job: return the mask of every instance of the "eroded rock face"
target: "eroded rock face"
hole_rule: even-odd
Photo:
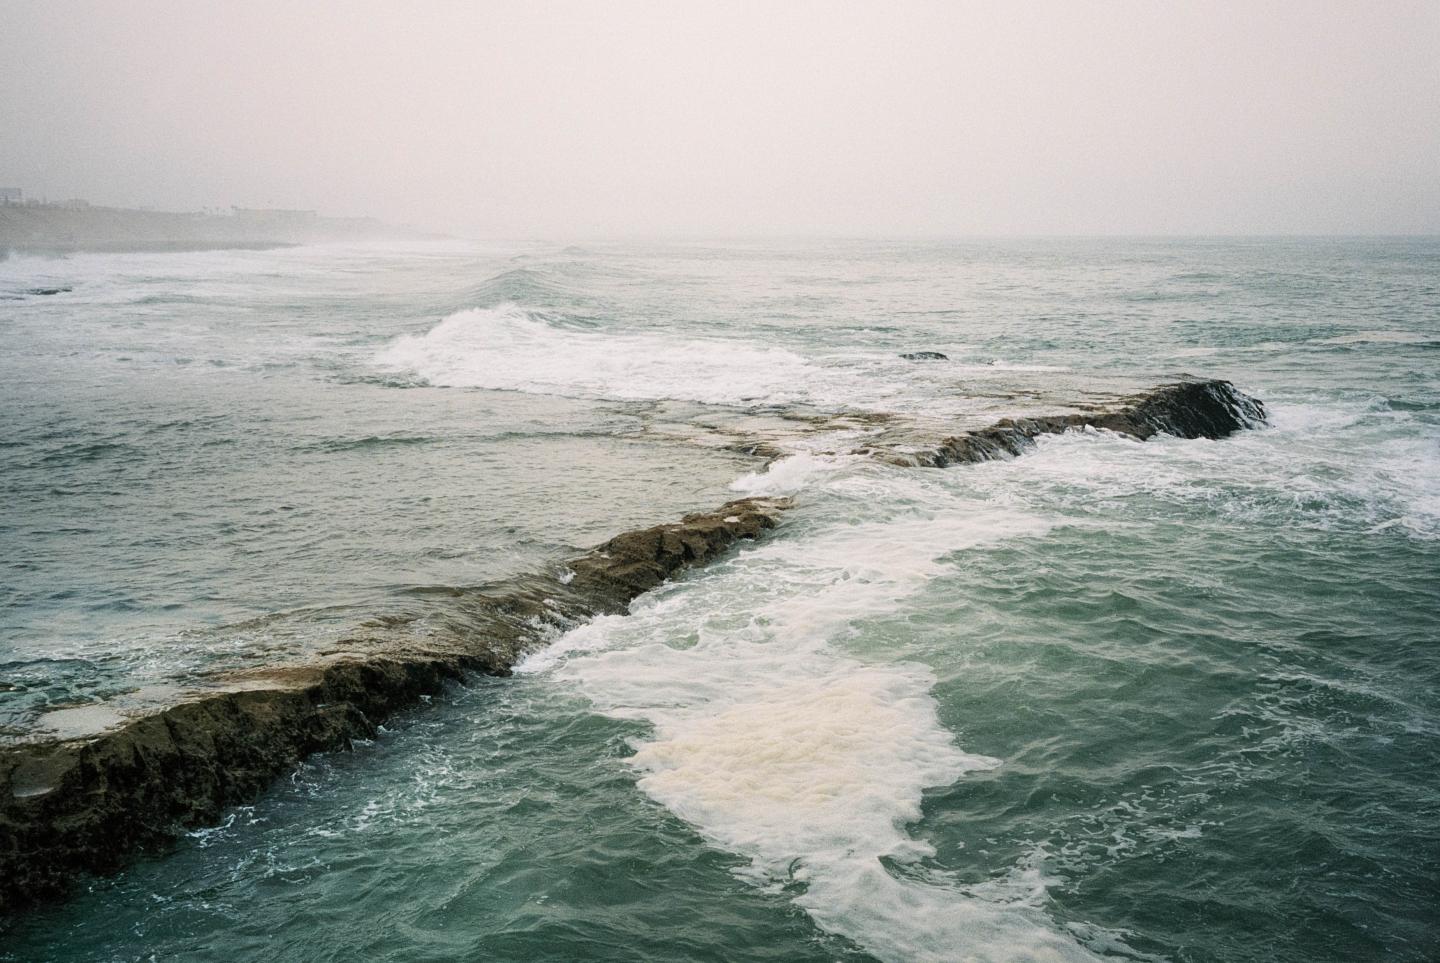
[[[360,636],[343,641],[314,663],[232,674],[160,711],[150,712],[83,738],[56,736],[0,749],[0,914],[62,892],[82,873],[113,871],[138,852],[163,845],[184,829],[216,821],[225,807],[251,799],[310,753],[347,747],[355,738],[370,738],[383,720],[470,673],[507,675],[519,660],[553,634],[598,614],[624,612],[633,599],[689,567],[707,563],[741,539],[753,539],[776,525],[789,499],[750,498],[651,528],[624,533],[554,569],[474,590],[454,590],[451,622],[428,634]],[[1084,426],[1115,431],[1143,440],[1161,432],[1184,438],[1218,438],[1263,422],[1264,407],[1222,380],[1185,380],[1127,399],[1119,407],[1002,421],[913,450],[876,446],[864,452],[893,464],[940,467],[1020,454],[1040,435]]]

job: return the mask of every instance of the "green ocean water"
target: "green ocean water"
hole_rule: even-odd
[[[0,721],[19,736],[48,710],[227,665],[289,657],[374,612],[411,610],[425,586],[469,585],[536,566],[620,530],[749,493],[791,494],[798,504],[773,536],[557,639],[508,680],[476,680],[391,723],[376,742],[310,760],[263,797],[162,854],[0,930],[0,959],[569,960],[1433,960],[1440,947],[1440,266],[1436,240],[1215,239],[528,246],[524,251],[457,244],[183,255],[114,255],[0,262],[0,403],[5,409]],[[899,468],[845,455],[823,435],[800,440],[776,463],[682,441],[700,422],[798,408],[962,419],[980,395],[1042,400],[1104,377],[1151,383],[1181,372],[1227,377],[1268,404],[1270,424],[1219,442],[1066,434],[1015,460],[940,470]],[[897,354],[941,350],[950,360],[917,366]]]

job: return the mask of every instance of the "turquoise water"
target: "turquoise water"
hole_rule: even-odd
[[[394,722],[374,743],[312,760],[224,823],[3,931],[4,959],[993,960],[1428,960],[1440,953],[1440,650],[1440,243],[1429,240],[1070,241],[733,244],[502,250],[456,245],[29,260],[0,263],[0,294],[55,283],[73,291],[3,301],[4,652],[6,724],[22,734],[42,709],[249,660],[293,657],[361,617],[417,607],[424,586],[471,584],[531,567],[618,530],[751,492],[793,494],[799,504],[774,536],[556,640],[508,680],[480,680]],[[1058,397],[1104,375],[1147,383],[1180,371],[1227,377],[1268,403],[1272,424],[1219,442],[1067,434],[1016,460],[942,470],[899,469],[852,456],[827,433],[781,439],[789,454],[774,464],[685,438],[744,414],[848,409],[960,420],[997,398]],[[952,360],[915,366],[895,354],[928,348]]]

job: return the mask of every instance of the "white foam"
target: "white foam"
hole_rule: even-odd
[[[1279,516],[1289,525],[1318,529],[1400,534],[1426,540],[1440,538],[1440,435],[1423,421],[1380,405],[1326,400],[1310,403],[1268,401],[1269,429],[1241,432],[1220,442],[1160,438],[1141,444],[1107,432],[1075,432],[1038,438],[1038,451],[1017,462],[995,462],[973,466],[968,474],[978,494],[1021,500],[1044,512],[1139,495],[1204,506],[1206,511],[1273,524]]]
[[[811,405],[824,409],[915,410],[935,416],[966,411],[967,403],[955,382],[969,371],[989,369],[917,366],[888,351],[823,350],[804,355],[784,347],[731,338],[684,337],[671,333],[587,327],[508,304],[456,312],[422,334],[401,336],[379,352],[372,362],[386,373],[415,377],[433,386],[482,388],[602,400],[637,401],[672,400],[731,405]]]
[[[553,324],[512,304],[495,308],[465,310],[451,315],[422,335],[401,337],[380,353],[377,364],[389,370],[411,372],[436,386],[473,387],[602,399],[631,400],[677,399],[722,404],[809,402],[839,404],[863,391],[855,378],[842,370],[828,369],[784,348],[761,346],[737,340],[681,338],[644,334],[602,332]]]
[[[934,679],[919,666],[871,667],[837,660],[830,671],[746,692],[744,699],[714,711],[672,713],[658,728],[655,740],[640,747],[633,762],[646,773],[639,785],[727,848],[750,855],[767,870],[780,874],[795,856],[837,849],[872,849],[877,840],[888,840],[891,853],[921,854],[927,850],[896,833],[896,826],[920,818],[919,791],[926,785],[946,785],[970,769],[994,767],[997,761],[961,753],[937,722],[927,691]],[[906,774],[898,787],[876,779],[878,772]]]
[[[856,457],[801,452],[773,461],[763,471],[746,474],[731,484],[730,489],[749,495],[763,496],[791,495],[815,481],[819,476],[831,474],[848,464],[853,464]]]
[[[571,632],[520,668],[572,681],[604,714],[647,721],[653,728],[633,757],[640,788],[694,826],[710,843],[749,858],[746,875],[764,884],[803,883],[797,902],[820,924],[888,960],[1087,960],[1095,958],[1047,918],[1033,893],[1021,898],[1008,888],[980,895],[922,862],[933,850],[906,830],[920,817],[923,792],[1000,762],[961,750],[938,718],[930,668],[855,650],[857,625],[902,608],[908,598],[953,564],[952,554],[983,543],[1044,532],[1045,523],[1027,514],[957,496],[952,479],[866,463],[800,455],[746,481],[747,490],[804,490],[811,495],[775,537],[636,602],[632,616],[602,618]],[[908,868],[892,873],[882,858]]]

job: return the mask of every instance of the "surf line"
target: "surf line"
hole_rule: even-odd
[[[11,914],[43,900],[62,897],[84,874],[116,872],[142,851],[160,849],[188,828],[214,824],[227,807],[254,799],[276,778],[313,753],[349,748],[356,739],[373,739],[383,721],[474,674],[506,676],[522,658],[557,633],[598,615],[625,613],[639,595],[776,527],[791,499],[754,497],[732,501],[713,511],[690,514],[676,522],[622,533],[584,554],[547,570],[474,589],[451,589],[461,621],[452,631],[416,635],[395,631],[346,639],[305,664],[249,670],[218,677],[208,686],[191,690],[172,706],[135,715],[103,711],[94,714],[106,727],[80,736],[37,736],[0,748],[0,915]],[[1156,435],[1218,439],[1265,422],[1264,405],[1226,381],[1186,378],[1125,399],[1115,407],[1060,415],[1001,420],[991,427],[947,437],[921,450],[859,449],[890,464],[938,468],[1020,455],[1041,435],[1090,428],[1146,440]]]

